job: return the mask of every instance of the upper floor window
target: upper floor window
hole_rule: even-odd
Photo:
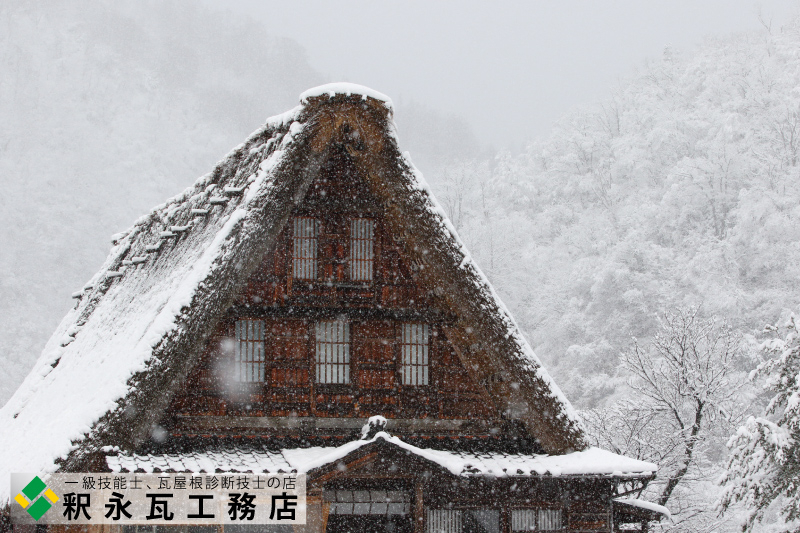
[[[351,281],[369,281],[373,279],[374,247],[374,220],[363,218],[355,218],[351,220],[350,229],[350,233],[349,276]]]
[[[293,260],[292,277],[296,279],[312,280],[317,278],[317,270],[318,229],[319,224],[317,219],[308,217],[297,217],[293,219]]]
[[[334,320],[332,321],[321,321],[316,324],[316,383],[331,384],[350,384],[350,336],[349,323],[343,320]]]
[[[402,365],[402,381],[404,385],[429,385],[429,345],[430,329],[428,324],[412,323],[402,324],[401,343]]]
[[[234,379],[239,382],[264,382],[265,365],[264,342],[264,320],[237,320],[235,324],[235,333],[236,337]]]

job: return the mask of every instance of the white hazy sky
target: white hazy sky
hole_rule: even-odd
[[[311,65],[331,80],[361,83],[383,92],[396,100],[412,100],[442,112],[458,114],[469,122],[479,140],[498,147],[520,148],[526,138],[547,133],[553,121],[573,106],[604,99],[616,82],[648,59],[659,58],[667,45],[679,50],[691,49],[709,35],[719,35],[761,27],[759,16],[776,30],[798,11],[799,1],[769,0],[571,1],[410,1],[340,0],[334,1],[206,0],[209,4],[240,13],[264,24],[271,34],[293,38],[307,49]]]

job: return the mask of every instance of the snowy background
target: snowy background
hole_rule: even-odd
[[[665,495],[665,482],[687,466],[666,503],[677,517],[673,530],[734,531],[740,518],[735,509],[720,520],[714,510],[727,438],[746,415],[763,409],[764,397],[745,378],[765,355],[759,348],[765,323],[781,323],[800,302],[796,281],[800,276],[800,23],[794,3],[737,4],[714,2],[642,6],[623,3],[601,10],[580,2],[561,8],[471,5],[472,9],[455,9],[453,4],[321,4],[287,7],[275,2],[233,4],[232,11],[186,1],[120,3],[116,2],[0,2],[0,334],[0,405],[12,395],[71,303],[70,296],[102,265],[113,234],[128,227],[139,216],[187,186],[270,116],[294,107],[303,89],[339,79],[369,85],[393,97],[402,149],[410,151],[472,253],[508,305],[544,363],[576,407],[585,411],[589,431],[602,446],[664,465],[662,485],[654,484],[651,499]],[[709,348],[729,384],[737,383],[735,399],[703,390],[711,402],[690,461],[681,452],[680,417],[664,418],[656,399],[645,409],[627,400],[641,397],[643,385],[634,363],[637,350],[650,353],[688,316],[710,331],[704,346],[719,332],[737,341],[728,356]],[[643,424],[625,441],[623,425],[633,420]],[[677,440],[658,440],[667,428]]]

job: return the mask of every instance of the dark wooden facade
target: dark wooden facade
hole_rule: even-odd
[[[452,324],[455,318],[435,308],[429,292],[416,281],[415,264],[408,260],[384,221],[380,204],[372,198],[347,154],[343,150],[326,165],[293,217],[312,217],[319,221],[317,275],[315,280],[292,279],[293,247],[291,223],[281,232],[276,249],[265,258],[218,327],[201,360],[170,407],[170,426],[176,434],[245,432],[249,434],[300,436],[310,435],[351,437],[367,416],[378,415],[398,420],[394,430],[403,435],[491,437],[500,433],[505,424],[485,388],[473,379],[445,334],[445,327]],[[350,328],[350,384],[322,384],[315,381],[315,323],[330,318],[346,318]],[[263,383],[230,384],[220,370],[233,359],[234,326],[236,319],[259,319],[265,323],[265,378]],[[400,355],[400,329],[404,323],[425,323],[430,329],[428,385],[402,385]],[[374,223],[374,269],[371,281],[348,280],[349,222],[355,218],[367,218]],[[290,427],[276,419],[284,417],[346,419],[339,424],[297,423]],[[257,426],[243,417],[259,417],[262,423]]]

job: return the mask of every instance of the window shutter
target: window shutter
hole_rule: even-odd
[[[562,527],[561,522],[561,510],[557,509],[541,509],[538,511],[539,525],[539,530],[544,531],[552,531],[561,530]]]
[[[517,509],[512,510],[511,529],[513,532],[524,531],[536,531],[536,521],[537,511],[533,509]]]

